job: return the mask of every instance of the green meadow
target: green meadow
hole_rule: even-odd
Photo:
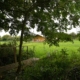
[[[24,52],[25,51],[26,52],[31,50],[34,51],[34,56],[37,57],[41,58],[47,56],[48,56],[54,52],[59,51],[63,50],[62,49],[66,50],[68,54],[73,53],[71,52],[76,52],[77,53],[78,52],[79,54],[80,48],[80,41],[76,40],[73,41],[75,42],[61,42],[60,41],[59,46],[53,46],[55,45],[49,46],[49,44],[40,42],[23,42],[23,48],[22,46]],[[0,42],[0,44],[6,43],[6,44],[11,42]],[[17,49],[19,45],[19,42],[17,42]],[[33,54],[33,53],[32,52],[32,54]]]
[[[62,49],[67,50],[67,51],[69,54],[73,52],[77,52],[80,51],[80,41],[76,40],[73,41],[75,42],[61,42],[60,41],[59,46],[53,46],[55,45],[49,46],[49,44],[45,43],[35,42],[37,43],[33,42],[29,42],[31,43],[25,42],[23,42],[23,46],[24,46],[26,50],[26,46],[28,46],[28,50],[30,50],[30,49],[34,51],[36,57],[41,57],[39,58],[50,55],[51,54],[56,51],[61,51]]]

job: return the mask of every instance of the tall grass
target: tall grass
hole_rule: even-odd
[[[50,45],[46,43],[45,45],[45,43],[33,42],[28,43],[27,41],[27,43],[25,42],[24,41],[23,46],[28,46],[28,48],[34,50],[35,54],[35,57],[40,57],[41,58],[50,54],[54,52],[55,51],[60,51],[62,49],[68,49],[66,50],[70,53],[69,54],[72,52],[76,51],[77,53],[77,51],[80,47],[80,42],[78,40],[74,40],[74,43],[70,42],[61,42],[60,41],[59,46],[53,46],[55,45],[49,46]]]

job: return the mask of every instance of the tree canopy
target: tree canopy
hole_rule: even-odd
[[[18,31],[22,30],[23,25],[25,22],[25,28],[26,32],[29,32],[30,27],[31,28],[35,28],[33,27],[37,26],[37,30],[42,32],[43,36],[44,34],[46,38],[49,39],[50,36],[50,38],[53,42],[55,38],[56,38],[55,33],[64,32],[64,30],[67,30],[72,28],[73,27],[77,27],[75,26],[80,25],[79,21],[80,15],[80,0],[65,0],[67,1],[63,0],[16,0],[18,1],[14,0],[0,0],[0,28],[7,30],[11,29],[10,30],[11,35],[12,34],[16,32],[20,32]],[[70,27],[67,26],[70,25]],[[49,35],[54,35],[52,36]]]

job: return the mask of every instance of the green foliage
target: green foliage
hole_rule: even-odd
[[[22,70],[20,74],[18,76],[17,74],[17,79],[20,80],[79,80],[80,78],[80,57],[79,59],[80,55],[79,53],[78,56],[76,52],[74,53],[73,51],[72,54],[74,56],[70,56],[67,49],[63,49],[59,51],[57,51],[52,53],[52,55],[45,57],[41,59],[35,63],[34,64],[33,66],[28,66]],[[10,80],[10,79],[14,80],[16,76],[15,72],[13,71],[10,72],[9,70],[6,74],[5,72],[3,77],[5,78],[2,80]]]
[[[61,52],[55,53],[54,52],[51,56],[47,57],[44,58],[39,61],[32,67],[26,68],[26,69],[23,75],[23,80],[26,80],[24,79],[29,80],[68,80],[66,79],[71,80],[74,78],[79,78],[80,78],[79,75],[79,72],[78,70],[80,70],[80,68],[77,68],[76,71],[74,71],[75,65],[77,67],[76,62],[77,64],[76,60],[78,58],[73,59],[74,58],[69,58],[69,55],[67,54],[67,50],[62,49]],[[78,61],[78,65],[79,67],[80,63],[79,59],[77,61]],[[75,63],[73,66],[73,60],[75,61],[74,64]],[[76,72],[78,72],[78,73],[73,73]],[[73,79],[75,80],[77,79]],[[76,76],[73,76],[74,75]]]
[[[64,76],[65,77],[67,73],[66,72],[70,65],[70,62],[66,54],[65,53],[63,54],[64,53],[60,54],[53,53],[51,56],[44,58],[39,61],[31,68],[26,69],[24,76],[24,80],[26,78],[28,80],[64,80]]]
[[[69,30],[68,25],[75,27],[78,25],[79,25],[80,10],[79,6],[80,8],[80,0],[55,0],[57,1],[53,0],[16,0],[18,1],[12,0],[1,0],[0,3],[0,28],[6,30],[10,30],[10,34],[15,34],[19,32],[21,30],[20,47],[19,54],[19,58],[21,57],[21,52],[23,37],[24,32],[26,29],[27,35],[30,31],[29,30],[30,28],[34,28],[36,24],[38,26],[37,29],[37,30],[42,32],[43,36],[44,34],[47,40],[50,44],[50,45],[55,44],[53,45],[58,45],[59,41],[63,40],[64,41],[73,41],[71,40],[69,34],[68,36],[65,34],[60,34],[60,32],[63,32]],[[28,23],[30,27],[26,26],[26,23],[28,26]],[[22,59],[19,59],[19,64],[20,62],[20,60]],[[27,37],[29,36],[28,34]]]
[[[0,37],[0,42],[2,39],[0,35]]]
[[[13,45],[9,44],[3,44],[1,45],[0,46],[0,66],[6,65],[11,63],[14,62],[14,54]]]
[[[14,52],[14,46],[16,49],[16,45],[15,40],[14,42],[6,44],[6,43],[0,45],[0,66],[6,65],[14,62],[14,54],[15,50]],[[34,51],[31,49],[27,51],[27,48],[26,50],[22,49],[22,55],[21,60],[25,60],[29,58],[34,57]],[[17,53],[16,51],[17,60],[19,58],[17,54]]]
[[[75,27],[77,26],[75,25],[79,25],[79,22],[80,12],[78,7],[80,7],[79,2],[80,4],[80,0],[75,1],[73,0],[72,1],[70,0],[66,1],[62,0],[34,0],[27,1],[21,0],[13,1],[15,0],[7,1],[9,0],[5,1],[6,0],[2,1],[4,0],[0,1],[0,23],[1,27],[0,28],[4,29],[5,30],[9,30],[10,28],[10,34],[15,34],[19,32],[19,31],[22,30],[23,25],[24,27],[23,31],[24,35],[26,30],[27,34],[27,38],[28,36],[29,38],[28,33],[30,33],[30,28],[34,28],[36,24],[38,26],[37,29],[37,30],[42,32],[43,36],[44,34],[46,38],[47,37],[51,38],[52,42],[53,40],[55,45],[55,40],[56,36],[54,36],[54,33],[67,31],[67,30],[71,28],[72,25]],[[24,24],[27,24],[31,27],[29,27]],[[66,26],[68,25],[71,25],[70,27]],[[53,35],[52,37],[49,35]],[[54,37],[54,41],[53,39]],[[6,17],[7,16],[9,17]]]
[[[23,50],[25,49],[22,49],[22,55],[21,60],[26,60],[26,59],[34,57],[34,53],[35,54],[33,50],[31,49],[27,51],[27,49]],[[20,58],[18,57],[17,57],[18,59]]]
[[[8,41],[13,40],[13,37],[9,35],[5,35],[0,39],[3,41]]]
[[[71,33],[70,34],[72,39],[77,39],[77,34],[73,32]]]
[[[78,40],[80,41],[80,32],[78,32],[77,35]]]
[[[15,34],[19,32],[21,30],[20,46],[19,51],[19,58],[21,57],[21,52],[23,37],[23,36],[25,29],[28,34],[30,32],[30,28],[34,28],[37,24],[37,30],[42,32],[43,36],[44,34],[46,38],[47,37],[49,43],[53,44],[58,45],[58,42],[59,40],[56,41],[57,36],[53,36],[54,34],[55,33],[67,31],[69,29],[68,26],[69,25],[74,26],[72,27],[77,27],[75,26],[79,25],[80,9],[79,10],[80,5],[78,4],[80,4],[80,0],[55,0],[57,1],[53,0],[16,0],[18,1],[12,0],[1,0],[0,3],[0,28],[6,30],[10,30],[10,34]],[[61,38],[62,40],[66,39],[66,40],[70,39],[65,37],[63,38],[65,39]],[[21,64],[21,59],[19,59],[19,64],[20,62]],[[30,27],[26,26],[29,25]],[[61,34],[60,36],[62,36]]]
[[[29,32],[25,32],[27,31],[25,29],[24,36],[23,40],[27,42],[28,42],[32,41],[34,34]]]
[[[69,42],[67,41],[73,42],[73,40],[71,36],[72,35],[70,35],[66,33],[60,32],[56,32],[58,33],[54,33],[51,35],[46,37],[46,41],[49,43],[51,44],[49,45],[53,45],[54,43],[55,46],[59,46],[59,42],[63,41],[64,42]],[[49,31],[49,33],[50,33],[50,32]]]
[[[20,36],[17,36],[15,37],[17,42],[18,41],[20,40]]]

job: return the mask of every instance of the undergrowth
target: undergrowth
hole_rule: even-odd
[[[80,60],[79,55],[80,57],[80,52],[78,51],[70,53],[71,54],[70,56],[67,50],[68,49],[63,49],[60,51],[55,51],[50,55],[40,59],[40,60],[36,62],[33,66],[29,66],[22,70],[20,74],[20,75],[17,76],[17,80],[80,80]],[[14,74],[12,73],[6,73],[5,78],[2,80],[15,80],[16,77],[14,76],[12,76]],[[12,75],[8,76],[10,74],[12,74]]]

